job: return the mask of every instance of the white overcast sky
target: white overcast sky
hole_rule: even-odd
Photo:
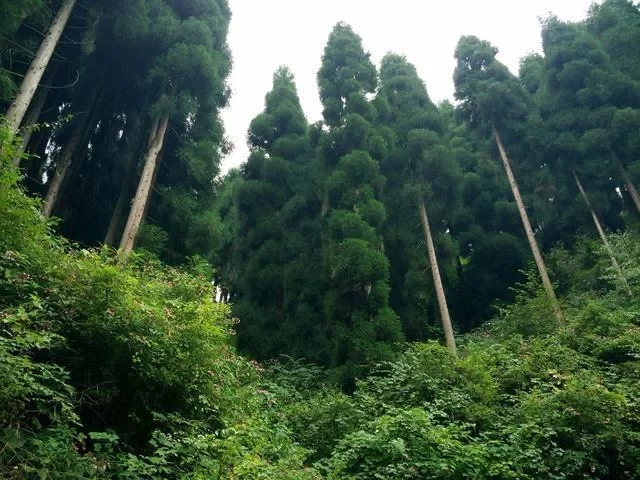
[[[566,20],[582,20],[593,0],[309,0],[229,0],[233,15],[229,35],[234,64],[230,82],[233,94],[229,106],[223,113],[226,131],[236,148],[223,163],[223,172],[244,162],[247,157],[246,133],[250,122],[264,107],[264,97],[271,87],[273,73],[279,65],[287,65],[294,72],[301,101],[309,121],[321,120],[321,107],[318,97],[316,78],[325,44],[333,25],[340,21],[348,22],[363,39],[364,46],[378,66],[383,55],[390,51],[405,55],[417,68],[434,102],[453,98],[452,74],[455,65],[453,54],[460,35],[475,35],[492,43],[500,49],[499,58],[516,74],[520,58],[530,52],[541,50],[539,18],[551,12]]]

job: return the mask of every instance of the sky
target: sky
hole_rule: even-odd
[[[519,59],[531,52],[541,52],[540,28],[539,19],[553,13],[564,20],[581,21],[593,0],[293,0],[229,0],[233,16],[228,39],[233,57],[233,70],[229,81],[232,92],[230,104],[223,112],[226,134],[236,147],[223,163],[223,173],[247,160],[246,134],[251,120],[263,110],[265,94],[271,89],[273,72],[281,65],[286,65],[294,72],[302,105],[308,120],[313,122],[321,119],[322,108],[319,101],[316,79],[325,45],[332,27],[340,20],[350,24],[363,39],[363,44],[377,66],[388,51],[405,55],[416,67],[434,102],[453,98],[454,88],[452,78],[455,62],[452,54],[461,35],[474,35],[489,41],[499,49],[498,58],[517,74]]]

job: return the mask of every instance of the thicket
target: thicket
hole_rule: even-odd
[[[0,183],[0,329],[0,476],[7,479],[138,478],[158,479],[315,478],[301,466],[307,451],[293,443],[288,428],[279,422],[261,385],[260,366],[238,355],[233,346],[234,322],[226,305],[213,302],[210,266],[197,257],[180,269],[165,266],[148,253],[134,254],[121,264],[113,249],[85,249],[55,235],[39,212],[40,202],[29,197],[17,185],[18,171],[13,167],[9,133],[3,129]]]

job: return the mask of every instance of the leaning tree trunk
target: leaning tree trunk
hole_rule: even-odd
[[[52,23],[31,64],[22,82],[16,97],[6,114],[6,120],[12,135],[16,134],[40,82],[68,21],[77,0],[64,0],[64,1]]]
[[[159,154],[162,149],[168,125],[169,118],[166,116],[160,120],[154,121],[150,138],[149,147],[145,159],[144,167],[132,205],[120,244],[120,251],[122,256],[125,256],[133,250],[134,245],[144,214],[148,200]]]
[[[104,238],[104,244],[113,247],[116,243],[116,239],[124,221],[127,205],[131,196],[131,183],[128,179],[133,175],[135,163],[132,160],[130,168],[127,171],[127,176],[118,196],[118,200],[111,216],[111,219],[107,233]]]
[[[63,184],[68,181],[67,177],[71,169],[72,165],[77,149],[84,143],[88,142],[89,137],[94,128],[97,115],[99,110],[100,100],[96,100],[97,94],[95,90],[88,104],[90,109],[90,113],[88,119],[84,122],[80,117],[76,121],[71,136],[64,148],[53,177],[49,185],[42,208],[42,214],[47,218],[51,216],[54,208],[58,200]]]
[[[50,183],[42,207],[42,213],[46,218],[50,217],[57,202],[59,194],[65,178],[71,166],[71,161],[84,135],[83,134],[86,127],[78,121],[74,128],[71,136],[68,142],[65,146],[60,159]]]
[[[446,343],[451,352],[456,353],[456,344],[452,325],[447,302],[437,260],[437,257],[430,227],[424,202],[420,197],[418,203],[419,211],[424,234],[427,251],[438,302],[442,325],[444,332]]]
[[[640,194],[636,188],[627,171],[619,157],[615,151],[611,148],[610,152],[616,166],[627,190],[638,212],[640,212]]]
[[[135,160],[132,156],[129,161],[125,174],[125,181],[122,187],[107,230],[104,241],[105,245],[116,246],[116,240],[121,230],[123,222],[126,218],[126,210],[130,200],[134,184],[131,180],[135,173],[137,165]],[[159,121],[156,117],[151,128],[151,132],[146,149],[150,149],[158,128]],[[152,180],[152,185],[155,184],[155,180],[158,170],[157,165],[160,161],[156,161],[156,166]],[[143,217],[141,221],[143,221],[146,215],[146,206],[143,212]],[[161,156],[161,152],[157,155]]]
[[[574,169],[573,174],[577,186],[583,199],[589,210],[596,228],[601,239],[613,265],[617,273],[629,296],[633,295],[621,268],[616,258],[596,213],[591,204],[589,199],[577,174]]]
[[[550,300],[557,319],[562,321],[562,313],[546,268],[543,258],[536,241],[532,227],[513,172],[503,144],[497,129],[493,126],[493,133],[514,198],[523,224],[530,247],[542,281],[547,294]]]
[[[35,126],[39,119],[47,99],[49,90],[44,88],[40,88],[35,95],[33,103],[31,107],[24,118],[23,124],[22,145],[14,158],[14,165],[19,166],[31,138]]]

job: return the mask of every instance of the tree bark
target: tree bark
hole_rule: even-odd
[[[23,124],[22,145],[14,160],[14,165],[19,167],[23,154],[26,150],[33,132],[33,127],[37,124],[48,96],[49,90],[41,87],[36,93],[31,107],[24,118]]]
[[[65,178],[71,166],[71,160],[82,140],[84,131],[86,126],[78,121],[73,130],[71,137],[65,146],[60,159],[48,188],[42,207],[42,214],[47,218],[51,216]]]
[[[34,58],[22,82],[16,97],[6,114],[6,118],[8,126],[12,135],[16,134],[51,58],[56,47],[69,19],[76,2],[76,0],[64,0]]]
[[[596,228],[614,267],[617,272],[622,283],[629,296],[633,295],[621,268],[616,258],[596,213],[592,206],[580,180],[575,170],[574,169],[573,174],[577,186],[583,199],[589,210]]]
[[[126,208],[129,204],[132,192],[132,188],[134,184],[133,178],[136,172],[137,163],[134,155],[128,155],[128,160],[122,187],[119,194],[103,243],[109,246],[115,246],[119,234],[120,234],[126,212]],[[157,133],[158,120],[156,118],[153,123],[147,149],[151,146],[151,142]],[[128,130],[120,141],[125,142],[133,133]],[[130,112],[127,116],[127,128],[129,128],[130,116]]]
[[[640,194],[636,188],[626,169],[615,151],[611,148],[610,152],[616,166],[627,190],[638,212],[640,212]]]
[[[441,277],[437,260],[437,256],[427,215],[426,208],[423,200],[419,197],[418,202],[418,206],[426,244],[428,257],[431,268],[441,319],[443,329],[447,346],[451,352],[455,354],[457,350],[454,334],[445,293]]]
[[[537,244],[531,224],[516,180],[511,168],[510,162],[508,158],[503,144],[497,129],[493,126],[493,133],[506,174],[525,230],[528,241],[544,287],[550,300],[557,319],[562,321],[562,313],[551,282],[541,253]]]
[[[133,175],[135,171],[135,162],[131,160],[124,183],[119,195],[118,200],[114,209],[104,241],[104,245],[115,246],[116,240],[122,226],[127,206],[131,195],[132,183],[130,179]]]
[[[77,118],[71,137],[64,148],[59,162],[56,167],[54,175],[48,187],[42,209],[42,213],[46,218],[50,217],[57,202],[64,183],[69,181],[67,177],[73,162],[74,157],[79,146],[88,142],[89,137],[94,129],[97,115],[101,102],[95,89],[88,104],[90,111],[88,118],[84,122],[81,118]],[[77,172],[79,169],[73,169]]]
[[[135,242],[145,210],[148,201],[159,153],[162,149],[168,125],[169,118],[166,116],[160,120],[156,120],[152,126],[149,147],[145,159],[144,167],[132,205],[120,244],[120,248],[121,256],[125,256],[130,253],[133,249]]]

